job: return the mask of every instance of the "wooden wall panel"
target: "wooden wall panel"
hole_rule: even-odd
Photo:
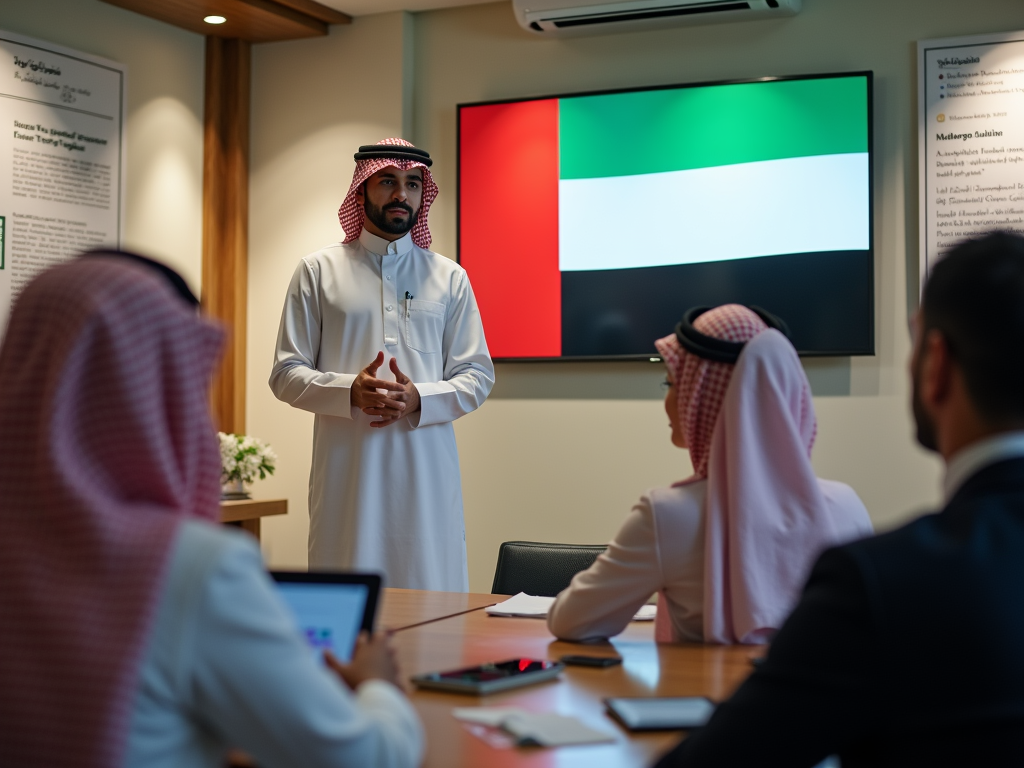
[[[225,324],[229,332],[225,356],[212,388],[212,409],[221,431],[245,433],[246,327],[247,271],[249,119],[251,47],[247,41],[207,36],[204,133],[202,305],[205,311]]]

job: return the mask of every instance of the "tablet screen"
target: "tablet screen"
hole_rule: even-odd
[[[350,660],[359,632],[362,627],[369,591],[368,585],[361,584],[282,582],[278,581],[277,586],[280,593],[296,618],[298,627],[318,657],[326,650],[331,650],[339,660],[346,662]]]

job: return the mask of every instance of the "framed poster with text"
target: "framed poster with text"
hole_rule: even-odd
[[[28,282],[44,268],[65,261],[84,250],[101,246],[119,247],[122,239],[124,188],[125,67],[117,63],[30,38],[0,31],[0,124],[5,128],[0,133],[0,335],[1,339],[13,301]]]
[[[932,265],[959,241],[999,228],[1024,234],[1024,32],[1016,32],[918,41],[919,161],[919,265],[922,286]]]

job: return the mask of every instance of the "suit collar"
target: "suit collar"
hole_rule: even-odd
[[[1012,431],[998,434],[971,444],[954,454],[947,464],[943,484],[944,497],[947,503],[951,500],[961,486],[971,477],[989,465],[1012,458],[1024,457],[1024,431]]]
[[[946,509],[956,506],[976,496],[998,493],[1024,493],[1024,457],[1015,457],[999,460],[984,467],[964,481],[949,500]]]

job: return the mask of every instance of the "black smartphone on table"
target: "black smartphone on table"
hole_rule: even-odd
[[[559,658],[561,662],[567,665],[585,666],[592,667],[604,668],[618,665],[622,663],[621,657],[614,656],[574,655],[565,655]]]

